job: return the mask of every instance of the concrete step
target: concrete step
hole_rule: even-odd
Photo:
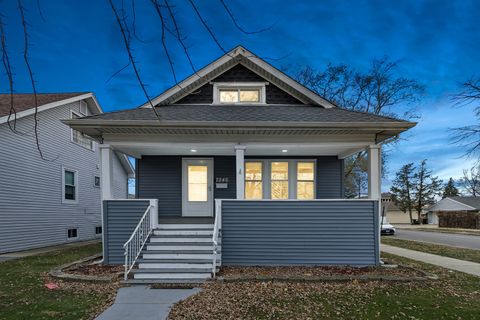
[[[130,279],[122,281],[122,283],[127,284],[160,284],[173,285],[178,284],[187,286],[190,285],[193,287],[199,286],[197,285],[203,283],[209,279]]]
[[[147,247],[147,251],[169,250],[174,251],[204,251],[213,250],[213,244],[202,244],[198,243],[180,244],[176,243],[172,244],[159,243],[157,244],[148,244]]]
[[[187,269],[191,270],[196,269],[205,269],[212,270],[212,262],[208,263],[197,263],[179,262],[177,259],[175,263],[153,262],[143,262],[138,264],[138,268],[141,269]]]
[[[140,268],[138,269],[133,269],[132,272],[133,274],[144,273],[166,273],[170,274],[185,273],[209,273],[213,270],[210,268],[197,268],[193,269],[187,268],[180,268],[176,269],[166,268],[148,268],[146,269]]]
[[[185,252],[181,253],[174,251],[175,252],[153,251],[148,251],[143,254],[143,260],[150,259],[176,259],[181,260],[204,259],[209,259],[211,262],[213,258],[213,254],[210,250],[208,253],[202,251],[198,252]]]
[[[169,236],[171,237],[151,237],[150,239],[150,243],[183,243],[181,244],[188,243],[212,243],[212,237],[207,236],[205,237],[173,237]]]
[[[209,229],[213,230],[214,225],[212,224],[161,224],[155,229],[160,230],[180,229]]]
[[[148,259],[143,258],[139,258],[136,263],[169,263],[174,264],[178,263],[199,264],[209,264],[213,263],[211,258],[207,259],[183,259],[179,261],[178,259],[162,259],[146,258]],[[220,259],[216,260],[220,262]]]
[[[154,236],[204,236],[208,236],[212,237],[213,233],[213,230],[154,230],[153,233]]]
[[[201,273],[202,272],[195,273],[197,272],[174,273],[147,272],[134,272],[134,279],[156,279],[154,280],[163,279],[172,281],[174,279],[194,279],[198,280],[203,279],[207,279],[211,278],[211,272],[207,272]]]

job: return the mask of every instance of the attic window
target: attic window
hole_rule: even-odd
[[[265,103],[265,83],[214,83],[214,95],[213,104],[256,104]]]

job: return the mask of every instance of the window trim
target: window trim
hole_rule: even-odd
[[[61,189],[62,189],[61,193],[62,197],[62,203],[67,204],[78,204],[78,193],[79,185],[78,174],[78,170],[68,167],[62,166]],[[74,173],[75,185],[75,200],[66,199],[65,196],[65,171],[69,171]]]
[[[87,150],[93,151],[93,152],[95,151],[94,140],[89,137],[87,137],[91,142],[91,148],[89,148],[79,143],[74,141],[74,131],[78,131],[71,128],[70,131],[70,138],[71,142],[78,146],[79,146]],[[78,116],[76,117],[81,117],[86,116],[81,113],[82,112],[71,110],[70,111],[70,118],[74,120],[73,115]]]
[[[288,193],[289,195],[287,200],[297,200],[297,184],[298,180],[297,175],[297,163],[302,162],[312,162],[314,165],[314,171],[313,190],[314,196],[313,200],[317,199],[317,159],[313,158],[277,158],[267,159],[249,158],[244,160],[244,163],[251,162],[262,162],[262,190],[263,196],[262,200],[267,199],[271,199],[271,162],[288,162]],[[302,201],[310,201],[307,199],[299,199]],[[244,172],[244,178],[246,182],[246,180]],[[245,173],[245,167],[244,170]]]
[[[218,105],[223,105],[234,104],[243,105],[248,104],[259,105],[266,104],[266,85],[268,85],[268,82],[214,82],[213,85],[213,104]],[[247,89],[255,90],[259,90],[259,102],[240,102],[242,101],[234,102],[220,102],[220,93],[219,95],[220,90],[235,90],[233,89],[240,90],[249,90]]]
[[[79,231],[78,227],[67,227],[66,232],[66,237],[67,241],[74,241],[79,239]],[[68,235],[68,231],[71,230],[76,230],[76,236],[74,237],[69,237]]]

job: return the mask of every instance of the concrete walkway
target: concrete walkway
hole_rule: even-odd
[[[199,288],[189,289],[151,289],[147,286],[139,286],[126,287],[120,288],[117,294],[114,304],[100,315],[97,320],[128,320],[132,319],[139,320],[158,320],[167,319],[168,314],[172,305],[177,302],[183,300],[201,290]]]
[[[392,254],[419,261],[434,265],[453,270],[462,272],[480,277],[480,263],[476,263],[452,258],[431,254],[397,247],[388,245],[381,244],[381,251]]]

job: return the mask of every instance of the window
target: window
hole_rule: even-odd
[[[71,141],[81,146],[90,150],[93,150],[93,140],[84,134],[78,131],[71,129]],[[83,117],[85,114],[76,113],[72,111],[71,114],[71,118],[74,119]]]
[[[76,228],[72,228],[67,230],[67,239],[74,239],[78,238],[77,228],[76,230]]]
[[[275,199],[279,200],[286,199],[291,199],[308,200],[316,198],[315,183],[316,179],[315,160],[306,159],[306,160],[285,159],[277,160],[257,159],[259,160],[247,160],[245,163],[245,199],[253,200],[258,199]]]
[[[214,91],[213,104],[254,104],[265,103],[265,83],[214,83]]]
[[[94,186],[96,187],[100,187],[100,176],[94,176]]]
[[[310,199],[314,199],[314,162],[297,162],[297,199],[303,199],[305,200]]]
[[[262,174],[262,169],[263,165],[262,162],[245,162],[245,199],[263,199]]]
[[[271,162],[271,199],[289,199],[289,189],[288,172],[288,168],[289,162]]]
[[[63,168],[62,180],[63,182],[63,193],[62,191],[63,196],[62,198],[64,203],[77,203],[78,199],[78,187],[77,189],[78,183],[78,173],[76,170],[66,169],[68,168]]]
[[[101,235],[102,233],[102,227],[100,226],[96,226],[95,229],[95,235]]]
[[[80,101],[79,109],[80,113],[84,116],[88,116],[89,115],[88,112],[88,107],[86,102],[84,101]]]
[[[208,202],[208,166],[204,165],[188,165],[188,201],[203,202]]]

